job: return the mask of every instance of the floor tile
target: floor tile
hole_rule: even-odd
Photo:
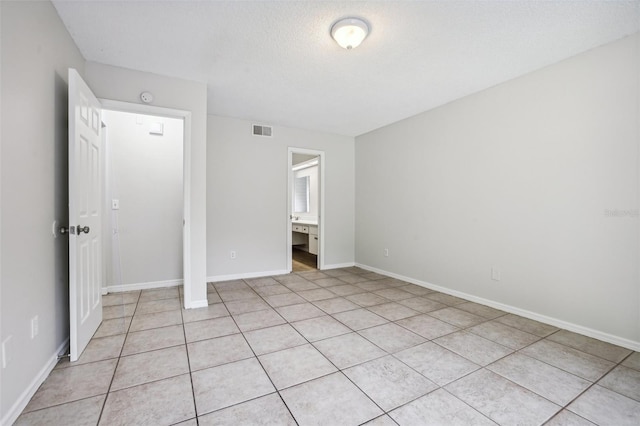
[[[321,287],[330,287],[341,286],[345,285],[345,283],[337,278],[333,277],[325,277],[327,278],[316,279],[312,281],[317,285]]]
[[[335,294],[323,288],[318,288],[318,289],[299,291],[298,294],[308,301],[312,302],[327,299],[334,298]]]
[[[362,281],[364,282],[360,282],[353,284],[353,285],[365,291],[369,291],[370,292],[388,288],[388,286],[384,283],[377,281]]]
[[[238,314],[257,311],[260,310],[269,309],[269,305],[263,300],[258,298],[250,298],[252,299],[247,299],[228,302],[225,302],[224,306],[225,305],[229,313],[233,315]]]
[[[278,285],[274,285],[263,287],[254,288],[259,295],[263,297],[276,295],[281,294],[291,293],[291,290],[280,284],[276,284]]]
[[[601,425],[632,426],[637,426],[640,422],[640,402],[619,394],[597,385],[595,385],[588,390],[568,407],[569,410],[594,423]]]
[[[198,426],[197,420],[194,418],[182,422],[176,423],[172,426]]]
[[[384,415],[377,417],[363,424],[363,426],[397,426],[397,423],[392,420],[388,415]]]
[[[388,287],[402,287],[408,285],[409,283],[405,281],[389,277],[385,277],[377,281],[379,281],[384,284]]]
[[[321,353],[310,344],[306,344],[292,348],[260,356],[258,358],[277,389],[283,389],[336,371],[336,369]]]
[[[218,291],[218,293],[223,302],[229,302],[239,300],[244,300],[254,298],[259,298],[258,294],[250,288],[246,286],[246,288],[230,290],[223,289]]]
[[[421,297],[412,297],[414,298],[400,300],[398,303],[408,307],[422,313],[426,313],[442,309],[448,307],[445,304]]]
[[[475,326],[468,329],[467,331],[507,347],[518,350],[535,342],[541,339],[540,337],[516,329],[495,321],[490,321]]]
[[[482,369],[446,386],[445,389],[483,414],[501,425],[542,424],[558,412],[560,407],[492,372]]]
[[[446,305],[453,306],[467,302],[467,300],[446,294],[438,292],[434,292],[429,294],[424,296],[424,297],[434,301],[442,303]]]
[[[599,379],[612,368],[614,364],[601,358],[593,356],[569,347],[553,342],[546,340],[541,340],[521,350],[521,353],[529,356],[554,366],[585,379],[593,382]]]
[[[215,304],[210,304],[206,307],[193,309],[183,309],[182,314],[184,323],[188,323],[191,322],[217,318],[228,316],[229,312],[223,303],[213,303]]]
[[[585,336],[565,330],[561,330],[551,335],[547,339],[598,357],[617,363],[625,359],[632,351],[628,349]]]
[[[274,392],[275,390],[271,382],[255,357],[231,363],[226,364],[192,373],[193,391],[195,399],[198,416],[223,408],[227,407]]]
[[[323,316],[326,314],[314,305],[308,302],[301,304],[281,307],[275,309],[279,314],[289,322],[293,322]]]
[[[185,346],[176,346],[174,347],[122,357],[119,361],[111,387],[111,391],[122,389],[183,374],[189,373],[189,365]]]
[[[123,292],[111,293],[102,296],[102,307],[128,304],[134,304],[138,302],[140,295],[141,291],[135,291],[131,292]]]
[[[253,357],[254,355],[252,351],[241,334],[234,334],[226,336],[194,342],[187,345],[189,361],[191,371],[195,371],[237,361]]]
[[[327,276],[334,277],[345,275],[349,275],[351,273],[341,268],[336,268],[338,269],[323,270],[323,271]]]
[[[325,316],[304,320],[292,323],[291,324],[294,328],[308,340],[312,342],[319,340],[344,334],[351,332],[351,330],[347,327],[331,317],[325,315]]]
[[[299,272],[296,274],[308,280],[315,281],[327,278],[329,278],[329,276],[319,271],[306,271],[302,272]]]
[[[395,323],[429,340],[449,334],[458,331],[459,328],[424,314],[422,315],[414,316],[397,321]]]
[[[359,330],[387,323],[389,321],[363,308],[334,314],[333,317],[353,330]]]
[[[508,356],[487,367],[487,369],[504,377],[561,406],[565,406],[590,386],[590,382],[547,364],[529,357],[517,353]]]
[[[231,291],[235,290],[246,289],[249,287],[245,281],[240,279],[231,280],[216,282],[213,283],[214,288],[218,291],[224,290],[227,291],[227,290]]]
[[[545,337],[559,330],[558,328],[532,320],[512,314],[507,314],[507,315],[497,318],[496,321],[528,333],[536,335],[541,337]]]
[[[421,314],[419,312],[395,302],[388,303],[372,306],[367,308],[367,309],[388,320],[394,321]]]
[[[93,338],[105,337],[120,334],[126,334],[132,321],[132,317],[120,317],[122,318],[117,318],[105,320],[104,319],[94,335]]]
[[[389,300],[381,296],[371,293],[359,293],[361,294],[356,294],[348,296],[345,298],[363,307],[368,307],[385,303],[389,303]]]
[[[621,364],[627,367],[635,369],[640,371],[640,352],[635,352],[623,361],[625,362]]]
[[[340,425],[344,426],[359,425],[384,413],[374,403],[341,373],[336,373],[281,391],[282,397],[299,425]]]
[[[156,289],[142,290],[140,295],[139,302],[144,302],[153,300],[170,299],[179,297],[179,292],[178,287],[170,287],[166,288],[160,288]]]
[[[355,286],[347,284],[348,285],[338,285],[331,287],[327,287],[327,291],[328,290],[334,293],[339,296],[346,296],[366,292],[361,288]]]
[[[246,283],[251,287],[255,289],[259,288],[272,286],[280,284],[274,278],[270,277],[259,277],[261,278],[245,279]]]
[[[321,287],[311,282],[300,277],[297,277],[296,281],[286,282],[281,283],[286,287],[293,291],[297,292],[302,291],[321,288]]]
[[[465,311],[485,318],[491,320],[506,315],[506,312],[496,309],[480,304],[472,302],[467,302],[455,306],[457,309]]]
[[[279,396],[274,393],[236,405],[202,416],[198,418],[199,426],[226,426],[249,425],[271,425],[296,426],[296,423]]]
[[[350,367],[380,357],[385,356],[386,352],[376,346],[361,336],[355,333],[350,333],[343,335],[334,337],[317,342],[314,345],[321,353],[340,369]]]
[[[286,323],[286,322],[274,309],[269,309],[267,310],[257,311],[232,316],[236,322],[238,327],[244,332]]]
[[[426,394],[438,388],[438,386],[401,362],[391,356],[385,356],[347,369],[343,373],[351,380],[366,394],[384,410],[389,411]]]
[[[317,307],[321,309],[325,312],[329,314],[333,314],[341,312],[348,311],[361,308],[360,306],[342,297],[337,297],[335,298],[327,299],[313,302]]]
[[[184,330],[182,325],[171,326],[129,333],[127,336],[122,353],[123,356],[143,352],[174,346],[185,344]]]
[[[595,424],[565,409],[552,418],[549,422],[545,423],[545,426],[596,426]]]
[[[39,388],[23,412],[29,412],[35,410],[99,395],[106,394],[112,379],[115,370],[117,359],[112,359],[68,368],[56,369],[51,372],[49,376]]]
[[[98,423],[99,418],[106,395],[101,395],[93,397],[34,411],[20,415],[13,426],[54,425],[94,426]]]
[[[57,368],[61,368],[74,366],[102,360],[117,358],[120,356],[126,336],[124,333],[119,335],[111,336],[100,338],[94,338],[90,340],[83,352],[77,361],[73,362],[62,362],[58,364]]]
[[[247,332],[244,335],[249,343],[254,352],[258,355],[274,352],[308,343],[307,340],[303,337],[289,324],[284,324],[276,326]]]
[[[100,421],[100,425],[141,425],[146,424],[150,425],[171,424],[195,417],[194,401],[189,374],[183,375],[149,383],[109,393]]]
[[[390,300],[395,301],[411,298],[415,297],[415,295],[411,293],[401,290],[398,288],[388,288],[375,291],[374,290],[374,294],[384,297]]]
[[[487,426],[496,425],[495,423],[443,389],[439,389],[405,405],[389,413],[390,416],[401,426],[407,425],[408,426],[418,425],[425,426],[466,426],[470,425]]]
[[[379,280],[388,278],[387,276],[383,275],[373,272],[367,272],[361,274],[362,277],[367,279],[370,280]]]
[[[291,305],[300,304],[307,301],[301,297],[293,292],[288,293],[278,294],[279,295],[266,296],[265,299],[272,307],[279,307]]]
[[[136,315],[131,322],[130,332],[146,330],[154,328],[166,327],[167,326],[182,324],[183,319],[180,310],[172,310],[170,311],[166,311],[154,313]]]
[[[640,371],[636,370],[621,365],[618,366],[599,381],[598,384],[603,387],[616,392],[640,402]]]
[[[213,293],[208,293],[207,296],[208,304],[222,303],[222,300],[218,294],[217,292]]]
[[[338,277],[340,280],[346,283],[351,284],[355,284],[361,282],[368,281],[372,281],[360,275],[355,274],[351,274],[349,275],[343,275]]]
[[[467,328],[481,323],[486,321],[486,319],[477,315],[451,307],[450,307],[439,310],[430,312],[427,314],[448,323],[461,328]]]
[[[174,310],[178,310],[179,311],[182,307],[179,298],[171,298],[173,299],[151,300],[153,301],[140,302],[138,303],[135,314],[137,315]]]
[[[425,339],[393,323],[390,323],[366,329],[359,332],[362,336],[366,338],[381,348],[390,353],[397,352],[419,344],[424,342]]]
[[[432,290],[418,285],[412,284],[408,284],[410,285],[405,285],[397,288],[400,290],[402,290],[410,293],[416,296],[421,296],[429,294],[435,292]]]
[[[431,342],[426,343],[404,350],[395,354],[396,357],[438,385],[443,386],[456,380],[480,368],[481,367],[460,356]]]
[[[497,360],[513,352],[513,350],[478,336],[462,331],[435,339],[434,342],[450,350],[479,365],[484,366]]]
[[[184,332],[188,343],[196,341],[209,339],[237,333],[241,332],[240,331],[231,317],[222,317],[207,320],[191,322],[184,325]]]
[[[105,306],[102,308],[103,316],[103,320],[113,319],[116,318],[129,317],[133,316],[136,309],[137,303],[133,303],[131,304],[119,305],[109,306]]]

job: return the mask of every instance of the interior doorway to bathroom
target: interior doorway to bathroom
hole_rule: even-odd
[[[305,149],[289,148],[288,211],[288,270],[294,272],[322,269],[322,263],[324,244],[322,236],[323,232],[323,152]]]

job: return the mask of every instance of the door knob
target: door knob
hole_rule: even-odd
[[[77,234],[79,235],[83,233],[83,232],[87,234],[90,232],[90,227],[88,226],[83,226],[85,227],[78,226],[77,229]]]

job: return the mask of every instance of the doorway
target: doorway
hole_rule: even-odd
[[[320,151],[298,148],[288,148],[288,164],[287,209],[288,215],[287,238],[287,269],[291,272],[299,272],[323,269],[325,241],[323,237],[324,233],[324,152]]]
[[[174,286],[183,283],[183,185],[184,119],[128,112],[104,108],[103,121],[106,125],[105,151],[104,212],[103,240],[104,280],[107,292]]]

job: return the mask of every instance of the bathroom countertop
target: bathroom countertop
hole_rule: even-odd
[[[293,225],[294,224],[307,225],[313,225],[317,226],[318,225],[317,221],[309,220],[292,220]]]

